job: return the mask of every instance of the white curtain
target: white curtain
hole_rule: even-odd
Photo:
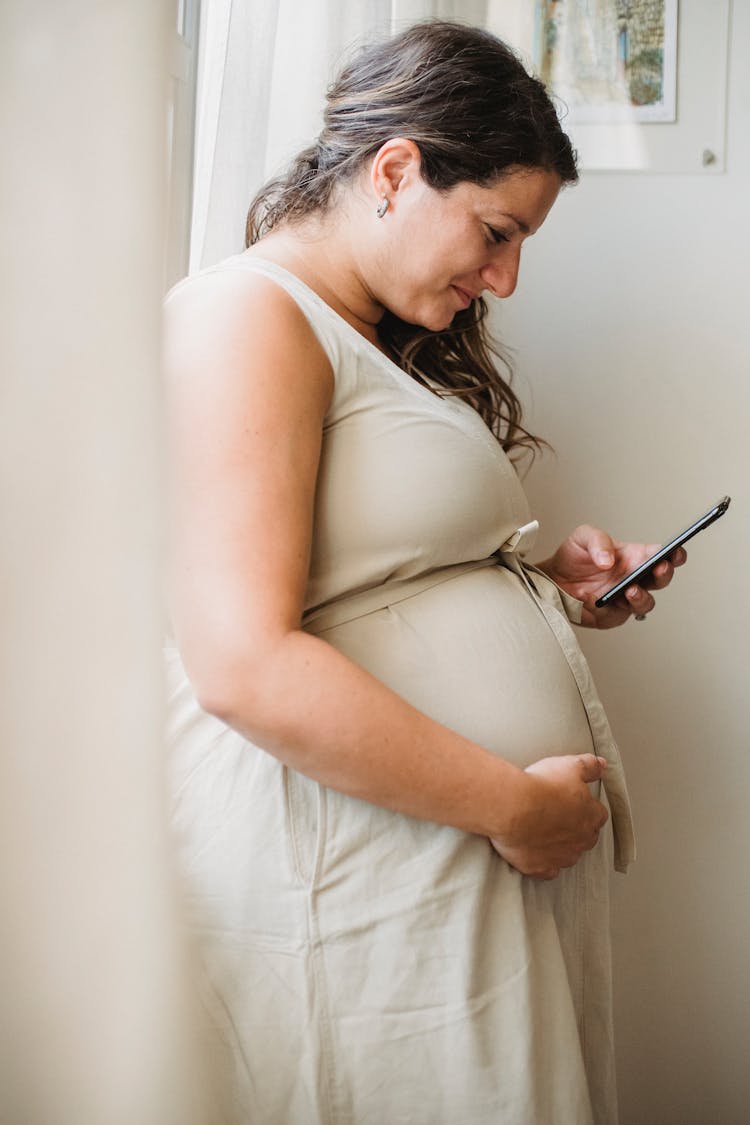
[[[165,35],[171,0],[41,0],[0,2],[0,246],[3,329],[0,335],[0,943],[0,1121],[15,1125],[196,1125],[209,1119],[201,1111],[199,1058],[191,1050],[186,963],[167,839],[163,775],[161,676],[159,323],[162,288]]]
[[[319,132],[326,85],[352,49],[359,43],[396,31],[419,19],[435,16],[482,24],[486,16],[487,0],[306,0],[204,0],[202,20],[198,90],[195,178],[190,270],[195,271],[243,249],[246,208],[257,189],[298,150],[306,146]]]

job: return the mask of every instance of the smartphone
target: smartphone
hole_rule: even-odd
[[[638,567],[625,577],[598,599],[594,602],[597,607],[604,607],[625,591],[630,585],[638,584],[640,578],[646,577],[658,563],[667,558],[679,547],[711,524],[725,513],[730,503],[730,496],[724,496],[720,501]]]

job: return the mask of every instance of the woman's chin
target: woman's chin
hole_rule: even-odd
[[[415,310],[409,313],[405,310],[401,313],[391,310],[396,316],[408,323],[435,332],[447,331],[451,326],[458,310],[448,307],[434,307]]]
[[[447,331],[453,323],[456,314],[455,310],[453,311],[430,314],[432,315],[419,322],[421,326],[434,332]]]

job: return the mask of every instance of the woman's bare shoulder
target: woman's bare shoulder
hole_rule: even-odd
[[[333,385],[331,365],[303,310],[283,287],[262,272],[229,266],[205,271],[179,282],[166,297],[164,308],[164,365],[167,378],[183,378],[189,373],[209,372],[214,379],[219,372],[244,374],[250,369],[261,373],[270,367],[282,379],[286,371],[292,379],[295,372],[308,383],[312,374],[315,382],[325,387],[329,396]]]
[[[236,266],[219,266],[190,276],[177,283],[166,296],[164,304],[165,320],[168,326],[176,322],[183,328],[193,330],[210,330],[217,319],[224,328],[235,322],[239,330],[249,317],[252,321],[263,320],[270,315],[272,328],[276,320],[295,321],[306,325],[306,317],[292,297],[282,286],[261,272]]]

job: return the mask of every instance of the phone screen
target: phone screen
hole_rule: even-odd
[[[605,606],[615,598],[624,592],[627,587],[633,584],[638,584],[639,580],[648,575],[659,562],[668,557],[679,547],[712,523],[725,513],[730,503],[730,496],[724,496],[720,501],[661,548],[656,553],[625,577],[598,599],[594,602],[597,607]]]

